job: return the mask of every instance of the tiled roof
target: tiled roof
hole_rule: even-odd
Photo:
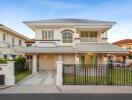
[[[92,52],[97,53],[128,53],[128,51],[124,49],[108,43],[79,43],[78,45],[77,43],[75,47],[69,46],[64,46],[48,47],[28,47],[21,49],[19,49],[20,52],[29,53],[77,53],[75,52],[82,53]]]
[[[70,18],[67,18],[63,19],[52,19],[42,20],[30,21],[26,21],[23,23],[41,23],[39,22],[44,23],[111,23],[115,24],[115,22],[105,21],[94,20],[82,19]]]
[[[26,43],[35,43],[35,39],[31,39],[26,41],[24,42]]]
[[[120,40],[116,42],[112,43],[115,45],[118,45],[123,44],[132,43],[132,39],[123,39],[125,40]]]
[[[113,53],[123,53],[127,52],[128,54],[128,51],[124,49],[117,46],[113,45],[109,43],[78,43],[80,44],[76,44],[77,50],[80,52],[95,52],[99,53],[97,52],[102,53],[108,53],[106,52]]]

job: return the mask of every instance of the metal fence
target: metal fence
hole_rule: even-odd
[[[108,65],[82,65],[68,64],[64,64],[63,67],[63,84],[66,85],[132,85],[132,66],[126,67],[128,66],[121,66],[123,67]]]
[[[20,73],[26,71],[30,70],[29,69],[28,62],[27,61],[25,62],[15,62],[15,74]]]

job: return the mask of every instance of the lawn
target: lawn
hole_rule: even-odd
[[[75,74],[67,74],[69,73],[64,74],[64,84],[81,84],[85,85],[83,84],[92,85],[97,85],[95,84],[102,85],[111,85],[109,84],[116,85],[132,85],[132,70],[117,69],[114,69],[110,70],[110,71],[105,74],[107,75],[99,75],[101,76],[97,75],[93,76],[85,75],[84,76],[77,74],[75,77]]]
[[[26,72],[22,72],[15,75],[15,82],[17,83],[25,78],[30,75],[31,75],[31,71],[24,71]]]

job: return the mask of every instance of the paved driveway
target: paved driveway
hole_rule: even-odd
[[[37,73],[37,74],[27,78],[27,79],[24,80],[19,83],[19,85],[55,85],[56,80],[55,82],[56,76],[56,72],[54,71],[41,71]]]
[[[39,72],[35,75],[30,76],[27,78],[23,80],[17,84],[12,87],[7,88],[2,90],[0,90],[0,93],[58,93],[61,91],[56,87],[55,82],[56,72],[54,71],[41,71]]]

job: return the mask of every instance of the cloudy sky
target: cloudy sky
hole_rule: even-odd
[[[5,25],[9,27],[22,34],[31,38],[34,38],[34,34],[27,26],[22,23],[23,21],[38,20],[48,19],[59,18],[82,18],[96,20],[113,21],[118,23],[112,28],[112,29],[108,31],[109,38],[109,42],[113,42],[118,40],[120,39],[131,38],[132,40],[132,0],[2,0],[0,3],[0,23]]]

